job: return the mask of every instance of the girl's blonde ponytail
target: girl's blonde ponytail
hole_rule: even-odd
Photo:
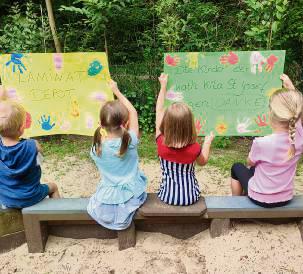
[[[301,119],[302,113],[303,101],[302,94],[295,90],[291,90],[283,88],[278,90],[271,96],[270,101],[270,114],[271,120],[273,124],[278,124],[288,130],[290,146],[288,153],[288,159],[294,158],[296,151],[295,147],[296,127],[296,123]]]
[[[289,121],[289,133],[290,147],[288,153],[289,160],[290,159],[294,157],[296,152],[295,145],[296,126],[296,123],[298,119],[294,117],[292,117]]]

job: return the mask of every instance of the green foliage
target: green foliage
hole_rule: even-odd
[[[140,129],[146,132],[154,132],[155,110],[155,106],[156,96],[158,88],[157,83],[147,74],[144,75],[141,70],[146,68],[146,66],[129,66],[120,66],[112,67],[113,77],[118,83],[120,89],[127,97],[133,104],[136,109],[138,113],[139,119]]]
[[[68,6],[62,5],[59,11],[67,11],[84,17],[83,21],[86,26],[94,33],[94,37],[96,38],[101,35],[101,36],[105,36],[106,27],[111,17],[115,14],[120,12],[124,7],[125,9],[126,4],[131,2],[131,0],[110,0],[112,1],[104,0],[73,0],[73,6]]]
[[[224,137],[219,136],[215,137],[215,138],[213,142],[213,147],[223,149],[227,148],[231,145],[231,141],[229,137]]]
[[[240,13],[240,16],[247,16],[248,21],[249,23],[247,28],[248,30],[244,32],[247,38],[248,45],[254,42],[256,42],[259,48],[263,48],[270,49],[274,46],[281,46],[281,39],[274,39],[279,37],[279,35],[283,29],[283,24],[286,17],[286,13],[288,8],[289,0],[266,0],[261,1],[257,0],[245,0],[247,7],[245,12]]]
[[[50,30],[48,25],[47,16],[46,18],[42,12],[42,14],[38,14],[40,6],[35,5],[32,1],[28,1],[25,5],[20,5],[16,2],[11,6],[8,14],[5,18],[3,26],[0,30],[0,42],[1,50],[9,52],[16,51],[34,51],[32,52],[41,51],[46,51],[47,42],[49,41],[50,37]]]

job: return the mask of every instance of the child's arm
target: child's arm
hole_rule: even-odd
[[[156,137],[157,137],[161,134],[160,127],[163,118],[164,112],[164,103],[165,99],[166,91],[168,76],[167,74],[161,73],[160,77],[158,78],[161,86],[159,94],[157,99],[156,108]]]
[[[249,156],[247,159],[247,165],[250,167],[254,167],[256,164],[250,160]]]
[[[207,164],[209,158],[210,152],[211,144],[214,138],[214,135],[212,131],[210,134],[211,135],[205,136],[205,138],[201,152],[199,156],[196,161],[198,165],[202,166]]]
[[[139,135],[139,127],[137,111],[136,110],[132,104],[119,90],[116,82],[112,80],[110,80],[109,85],[113,92],[116,96],[119,101],[128,109],[129,115],[129,129],[133,130],[138,137]]]
[[[295,88],[292,82],[288,76],[289,75],[283,74],[280,76],[280,80],[281,79],[283,83],[283,87],[284,87],[291,90],[295,90]]]
[[[8,99],[7,98],[7,93],[4,87],[5,86],[0,85],[0,101]]]

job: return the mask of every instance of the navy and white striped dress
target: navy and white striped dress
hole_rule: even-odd
[[[197,143],[192,144],[180,149],[171,148],[166,146],[163,141],[163,135],[160,135],[157,139],[157,146],[162,172],[162,180],[158,194],[158,197],[164,202],[171,205],[180,205],[185,206],[197,202],[200,196],[200,190],[195,174],[195,162],[201,151],[201,146]]]

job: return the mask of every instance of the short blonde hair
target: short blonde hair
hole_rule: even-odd
[[[299,91],[282,88],[274,92],[270,98],[269,106],[270,110],[270,117],[271,123],[275,123],[280,125],[286,129],[288,129],[290,143],[289,158],[292,158],[295,154],[295,146],[296,124],[298,120],[302,118],[302,114],[303,100],[302,95]]]
[[[16,138],[21,136],[22,132],[20,130],[23,125],[24,125],[26,118],[26,112],[24,108],[19,104],[13,101],[10,100],[0,101],[0,135],[4,137],[12,138]]]
[[[186,104],[182,103],[174,103],[168,107],[165,112],[160,126],[160,130],[164,137],[164,142],[166,146],[176,148],[181,148],[191,144],[196,143],[197,135],[194,123],[194,117],[191,110]]]

